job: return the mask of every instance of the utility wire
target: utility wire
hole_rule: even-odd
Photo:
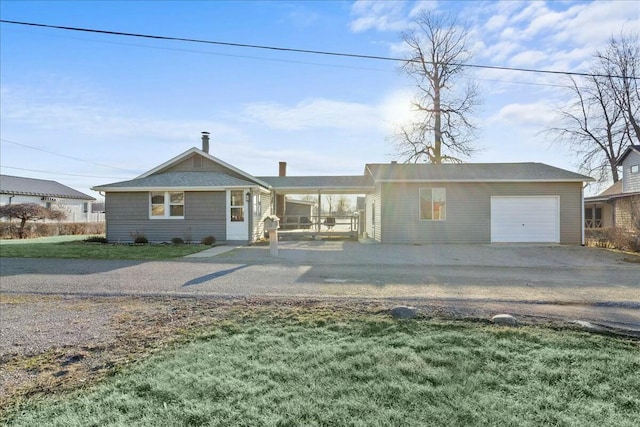
[[[94,162],[84,159],[66,155],[58,153],[35,147],[13,141],[2,138],[0,138],[0,141],[5,142],[27,148],[66,158],[86,163],[90,163],[95,165],[112,169],[120,170],[125,172],[137,174],[137,172],[126,169],[121,168]]]
[[[284,52],[290,52],[352,58],[380,60],[400,62],[406,62],[409,60],[402,58],[348,53],[290,48],[274,46],[248,44],[187,38],[113,31],[94,29],[76,27],[60,26],[28,22],[7,20],[0,19],[0,23],[55,29],[73,31],[141,38],[160,40],[166,40],[217,45],[226,46],[268,50]],[[473,64],[451,63],[454,65],[472,68],[514,71],[560,75],[571,75],[588,77],[626,78],[622,76],[551,70],[546,70]],[[625,77],[631,79],[640,79],[640,77]]]

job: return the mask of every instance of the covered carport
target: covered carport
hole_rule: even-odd
[[[270,185],[272,190],[272,209],[281,220],[281,223],[296,224],[298,225],[279,232],[284,235],[299,236],[330,236],[357,237],[362,229],[361,224],[365,216],[363,212],[359,212],[354,215],[336,215],[331,212],[327,214],[322,214],[323,204],[322,197],[328,195],[363,195],[374,191],[373,183],[370,177],[361,175],[351,176],[286,176],[281,165],[281,176],[273,177],[263,177],[259,178]],[[286,200],[287,195],[313,195],[318,204],[314,215],[306,220],[296,215],[287,215]]]

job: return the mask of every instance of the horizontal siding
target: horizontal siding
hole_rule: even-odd
[[[640,165],[640,154],[632,151],[632,152],[628,154],[623,163],[623,192],[636,192],[640,191],[640,173],[631,174],[631,165]]]
[[[114,242],[129,242],[133,240],[136,234],[143,234],[152,242],[167,242],[174,238],[181,238],[186,241],[199,242],[204,237],[212,235],[219,241],[226,241],[226,223],[225,192],[185,192],[185,219],[149,219],[149,197],[148,192],[133,192],[131,193],[107,193],[105,199],[107,240]]]
[[[440,243],[490,243],[491,236],[490,213],[490,196],[547,196],[556,195],[560,197],[560,242],[564,244],[581,244],[582,220],[581,183],[440,183],[436,185],[420,184],[396,184],[386,183],[382,185],[381,198],[384,204],[382,208],[382,243],[412,243],[417,244]],[[446,188],[446,221],[425,221],[419,219],[419,188]]]
[[[253,216],[254,211],[253,206],[250,207],[252,214],[252,241],[254,242],[264,238],[265,229],[264,226],[264,221],[267,216],[271,215],[271,193],[261,193],[261,200],[262,212],[261,216],[257,217]]]
[[[163,172],[220,172],[234,177],[240,179],[247,180],[247,177],[210,160],[203,157],[198,154],[189,157],[178,163],[172,166]],[[202,168],[194,168],[193,157],[198,156],[202,158]]]
[[[366,232],[370,238],[380,242],[382,238],[381,227],[381,197],[380,188],[378,185],[375,192],[365,196],[365,213],[366,217],[365,222],[366,228]]]

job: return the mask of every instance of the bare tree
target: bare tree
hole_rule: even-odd
[[[479,102],[477,85],[472,83],[462,85],[458,82],[465,72],[464,64],[471,58],[468,30],[458,24],[455,19],[428,11],[422,11],[417,17],[414,30],[402,34],[403,40],[409,50],[409,55],[400,70],[414,80],[417,90],[412,105],[418,116],[416,121],[400,125],[395,135],[391,138],[401,159],[407,162],[427,161],[431,163],[460,162],[462,157],[470,157],[475,150],[471,144],[475,136],[476,127],[470,118]]]
[[[17,204],[0,206],[0,218],[9,218],[7,219],[15,218],[20,219],[20,224],[18,232],[18,235],[20,239],[24,238],[24,228],[27,221],[33,221],[43,219],[52,219],[57,220],[66,218],[66,213],[57,210],[49,209],[34,203],[24,203],[22,204]]]
[[[337,201],[336,214],[339,215],[348,215],[351,209],[351,202],[349,198],[345,195],[340,195]]]
[[[595,56],[600,70],[607,76],[607,83],[618,107],[622,111],[632,144],[640,144],[640,86],[639,82],[640,76],[640,40],[637,34],[621,34],[618,39],[611,37],[605,52],[598,51]]]
[[[556,123],[547,130],[560,141],[568,145],[573,152],[578,156],[580,169],[604,182],[610,179],[616,182],[620,179],[617,163],[618,158],[629,145],[640,142],[640,128],[638,124],[640,103],[640,95],[638,84],[640,65],[640,49],[637,36],[620,36],[619,40],[612,36],[605,52],[596,52],[589,76],[579,79],[569,78],[570,83],[567,88],[571,101],[566,105],[558,110]]]

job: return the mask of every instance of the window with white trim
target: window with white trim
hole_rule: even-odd
[[[184,192],[174,192],[167,191],[163,192],[150,192],[150,218],[172,218],[179,219],[184,218]]]
[[[446,220],[446,188],[422,188],[419,190],[420,204],[420,220]]]
[[[630,168],[630,173],[634,174],[638,174],[640,171],[640,165],[632,165]]]

